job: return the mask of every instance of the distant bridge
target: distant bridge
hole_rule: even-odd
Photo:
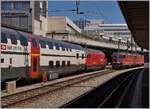
[[[131,43],[126,42],[126,41],[115,39],[112,38],[112,40],[106,39],[104,39],[97,41],[92,40],[84,38],[77,37],[71,36],[67,37],[69,38],[63,39],[64,40],[68,42],[74,43],[85,46],[90,47],[94,47],[98,48],[99,47],[109,49],[113,49],[118,50],[118,48],[121,50],[127,50],[127,48],[130,52],[131,50]],[[136,47],[134,46],[138,46],[134,44],[133,46],[132,44],[133,48],[133,51],[141,51],[141,48],[139,47],[134,48]]]

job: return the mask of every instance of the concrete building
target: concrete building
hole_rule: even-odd
[[[71,21],[68,17],[64,16],[49,16],[48,19],[48,24],[47,37],[52,38],[59,39],[63,39],[69,37],[69,35],[75,35],[77,33],[81,33],[81,29]]]
[[[47,7],[48,9],[47,3],[48,5],[47,1],[2,1],[1,4],[1,22],[2,26],[4,26],[20,30],[28,32],[39,35],[45,35],[45,34],[47,31]]]
[[[101,19],[91,19],[89,20],[90,22],[89,26],[90,25],[95,25],[104,24],[104,21]]]
[[[105,22],[103,20],[99,19],[80,19],[73,22],[81,29],[85,29],[83,28],[91,25],[95,25],[102,24]]]
[[[128,41],[126,40],[129,40],[130,42],[131,38],[131,34],[126,24],[99,24],[97,25],[91,25],[87,27],[85,27],[83,31],[87,34],[96,36],[101,37],[105,35],[105,36],[112,37],[124,40]]]

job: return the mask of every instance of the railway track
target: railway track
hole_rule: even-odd
[[[48,84],[41,84],[41,86],[33,88],[23,91],[16,93],[11,94],[9,95],[5,95],[1,97],[1,107],[6,108],[6,107],[10,107],[21,102],[28,101],[26,100],[31,100],[33,98],[41,96],[49,93],[53,91],[58,90],[65,87],[73,85],[77,83],[91,79],[95,77],[103,75],[114,72],[116,70],[107,69],[107,70],[92,72],[94,73],[89,73],[81,74],[65,80],[57,82],[58,83]]]
[[[146,95],[144,98],[141,94],[142,91],[141,90],[143,86],[142,85],[142,79],[144,76],[141,76],[146,74],[142,73],[144,72],[144,69],[137,69],[139,70],[134,70],[127,73],[122,74],[117,76],[111,80],[96,88],[82,95],[62,106],[60,107],[67,108],[128,108],[130,107],[135,108],[148,107],[148,99],[147,99],[145,104],[145,99],[147,95],[148,97],[148,94],[144,94]],[[143,103],[142,101],[142,97],[144,101]],[[145,77],[146,80],[146,77],[148,78],[148,76],[146,76]],[[148,83],[147,84],[148,86]]]

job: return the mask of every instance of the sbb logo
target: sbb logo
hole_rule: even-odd
[[[1,50],[6,50],[6,45],[1,45]]]

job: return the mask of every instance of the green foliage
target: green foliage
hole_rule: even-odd
[[[100,41],[100,39],[98,37],[94,36],[90,35],[92,36],[90,36],[84,33],[76,33],[75,36],[78,37],[87,39],[96,41]]]

